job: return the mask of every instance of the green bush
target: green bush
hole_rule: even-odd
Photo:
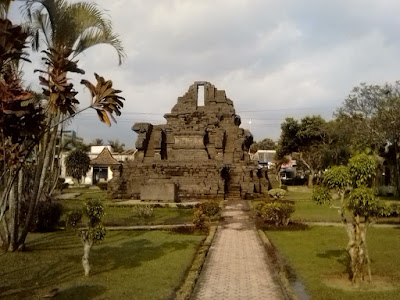
[[[56,189],[62,191],[64,189],[66,189],[70,186],[69,185],[68,183],[65,183],[65,178],[58,178],[56,186]]]
[[[257,212],[264,222],[273,222],[277,226],[288,226],[291,216],[295,210],[294,205],[289,203],[276,202],[269,203],[263,203],[256,208]]]
[[[272,189],[268,191],[269,196],[275,200],[282,200],[284,197],[286,193],[287,192],[283,189]]]
[[[400,214],[400,204],[395,203],[391,203],[393,204],[390,204],[388,211],[389,211],[389,216],[392,217],[398,217]]]
[[[260,217],[262,214],[262,210],[265,204],[266,203],[259,203],[254,207],[254,211],[256,215],[256,216]]]
[[[78,210],[76,209],[67,213],[67,219],[66,223],[68,227],[69,226],[73,228],[75,228],[82,218],[83,214],[82,215],[82,210]]]
[[[177,208],[182,209],[193,209],[194,207],[194,205],[192,204],[186,204],[188,205],[181,204],[177,204]]]
[[[201,209],[196,209],[194,213],[193,219],[193,223],[195,227],[195,228],[199,229],[203,229],[207,227],[207,217]]]
[[[283,184],[281,184],[280,187],[280,189],[287,191],[288,191],[288,186]]]
[[[101,190],[107,190],[108,186],[107,182],[98,182],[97,185]]]
[[[30,229],[31,232],[49,232],[55,230],[60,220],[62,214],[63,208],[62,203],[44,202],[40,201],[37,205],[33,218]],[[22,202],[21,209],[21,213],[20,217],[22,222],[26,220],[25,219],[29,209],[29,202]]]
[[[217,202],[213,201],[205,201],[207,202],[203,202],[196,205],[196,209],[197,208],[203,212],[206,216],[211,217],[215,216],[219,213],[220,209],[219,205]]]
[[[146,218],[150,218],[154,216],[154,206],[152,205],[136,205],[134,206],[133,207],[132,212],[135,217]]]

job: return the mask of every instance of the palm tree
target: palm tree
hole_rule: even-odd
[[[44,59],[47,70],[36,70],[42,74],[39,78],[42,85],[44,94],[47,98],[47,118],[46,122],[48,130],[44,134],[39,148],[33,189],[28,214],[18,243],[20,247],[24,244],[37,203],[43,197],[43,191],[51,191],[54,184],[47,180],[53,172],[56,139],[59,123],[76,114],[76,106],[80,103],[75,97],[77,92],[73,89],[73,85],[67,77],[68,72],[72,72],[84,74],[83,70],[78,68],[76,57],[87,49],[99,44],[107,44],[113,47],[117,52],[120,65],[125,55],[119,37],[113,33],[111,22],[94,3],[78,2],[70,3],[64,0],[27,0],[25,10],[30,21],[33,35],[32,42],[33,47],[36,51],[42,48],[40,41],[44,40]],[[92,94],[94,99],[90,106],[97,110],[100,120],[110,125],[108,116],[112,117],[113,112],[120,116],[119,110],[122,106],[121,97],[115,95],[120,92],[111,88],[112,84],[96,74],[97,86],[104,87],[98,94]],[[81,82],[86,85],[90,84],[86,80]]]
[[[15,1],[13,0],[0,0],[0,18],[6,18],[11,2]]]

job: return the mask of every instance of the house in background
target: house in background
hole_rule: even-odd
[[[276,150],[258,150],[252,157],[252,159],[258,161],[258,164],[259,168],[266,168],[270,169],[275,166],[276,162],[275,161]]]
[[[122,162],[128,161],[134,159],[134,154],[136,150],[127,150],[120,153],[114,153],[112,146],[91,146],[91,149],[88,155],[90,159],[90,168],[85,177],[81,181],[82,184],[89,185],[96,184],[99,182],[107,182],[112,179],[113,175],[113,169],[119,167]],[[70,184],[74,184],[74,179],[66,174],[65,159],[69,153],[67,152],[61,154],[62,164],[60,177],[65,178],[65,182]]]

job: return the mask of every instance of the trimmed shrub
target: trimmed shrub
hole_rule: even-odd
[[[207,202],[203,202],[196,205],[197,208],[203,212],[206,216],[211,217],[215,216],[220,212],[220,208],[218,203],[213,201],[205,201]]]
[[[150,218],[154,216],[154,206],[152,205],[136,205],[134,206],[133,207],[132,212],[135,217],[146,218]]]
[[[283,184],[281,184],[280,187],[280,189],[287,191],[288,191],[288,186]]]
[[[261,203],[257,204],[254,208],[254,211],[256,215],[256,216],[260,217],[262,214],[262,210],[265,204],[266,203]]]
[[[108,186],[107,182],[98,182],[97,185],[101,190],[107,190]]]
[[[288,226],[291,216],[295,210],[294,205],[289,203],[275,202],[270,203],[264,203],[256,208],[259,215],[265,222],[273,222],[277,226]]]
[[[268,191],[269,196],[275,200],[282,200],[284,197],[286,193],[287,192],[283,189],[272,189]]]
[[[207,217],[202,210],[198,209],[196,209],[194,213],[193,219],[193,223],[195,227],[195,228],[199,229],[203,229],[207,227]]]

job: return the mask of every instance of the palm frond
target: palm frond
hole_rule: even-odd
[[[80,34],[74,49],[76,56],[91,47],[100,44],[107,44],[113,47],[117,52],[120,65],[125,57],[125,55],[119,35],[114,34],[111,21],[105,16],[104,12],[100,10],[96,4],[83,2],[79,2],[71,5],[70,10],[70,14],[74,19],[74,23]]]
[[[87,49],[93,46],[101,44],[105,44],[111,46],[117,51],[119,64],[121,64],[125,57],[126,56],[120,39],[118,35],[110,33],[112,31],[101,31],[95,28],[90,28],[83,33],[75,47],[75,51],[76,55],[83,52]]]
[[[100,120],[110,126],[112,125],[110,119],[116,122],[113,113],[120,117],[121,114],[120,109],[124,106],[121,100],[125,100],[124,98],[118,95],[121,91],[112,88],[112,81],[109,80],[107,81],[102,77],[95,73],[95,75],[97,82],[96,86],[86,80],[82,80],[81,83],[85,85],[91,91],[92,97],[92,103],[91,107],[95,109],[98,115]]]

